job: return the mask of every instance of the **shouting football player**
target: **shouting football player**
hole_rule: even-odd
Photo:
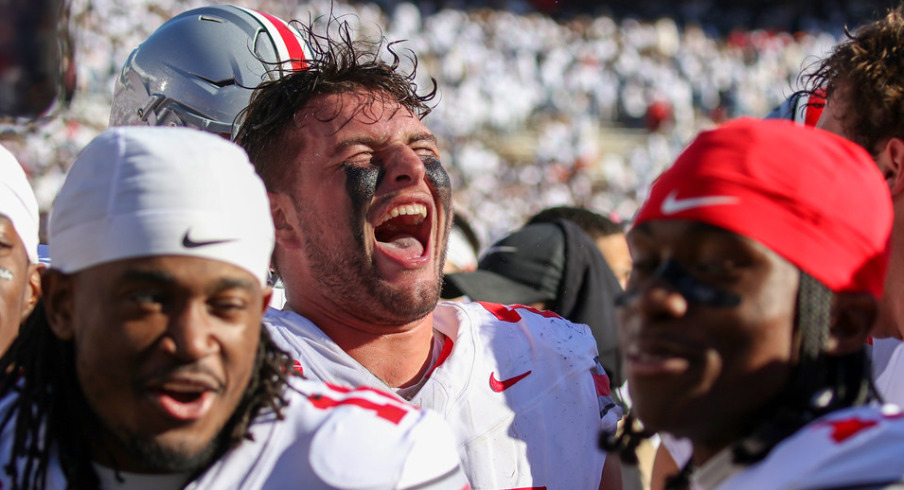
[[[595,341],[586,326],[569,323],[553,314],[524,307],[493,304],[438,303],[446,245],[452,216],[452,184],[441,162],[436,138],[422,122],[436,91],[418,94],[415,79],[416,56],[384,41],[354,41],[349,24],[334,19],[323,34],[304,28],[313,57],[307,67],[256,89],[237,136],[267,186],[276,229],[275,266],[286,287],[287,305],[282,311],[269,310],[265,323],[277,343],[292,353],[304,375],[333,382],[390,389],[400,397],[443,414],[456,433],[465,472],[475,488],[511,488],[588,489],[600,486],[606,456],[596,448],[595,438],[602,427],[614,427],[620,413],[610,399],[608,378],[597,360]],[[602,480],[603,486],[621,486],[617,465]]]

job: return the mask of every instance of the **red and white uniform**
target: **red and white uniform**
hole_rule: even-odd
[[[894,338],[873,338],[871,348],[871,354],[875,387],[881,395],[884,401],[904,406],[904,342]]]
[[[415,405],[439,412],[453,428],[465,472],[474,489],[544,488],[550,490],[597,489],[606,455],[597,447],[600,429],[613,430],[622,412],[609,397],[609,381],[597,360],[596,344],[586,325],[573,324],[554,314],[520,306],[512,307],[483,303],[440,303],[434,311],[434,330],[445,338],[438,359],[410,401]],[[294,312],[270,309],[264,322],[275,342],[291,354],[303,375],[333,383],[389,389],[383,382],[347,354],[310,321]]]
[[[731,463],[731,449],[723,450],[692,474],[693,488],[701,490],[763,490],[849,488],[864,488],[879,484],[904,481],[904,416],[895,405],[869,405],[839,410],[814,421],[777,445],[763,461],[751,466],[738,466]]]
[[[184,488],[190,489],[282,489],[293,488],[316,489],[401,489],[462,490],[470,488],[461,470],[453,435],[444,421],[436,414],[401,402],[392,396],[367,388],[353,390],[295,378],[286,393],[290,405],[283,410],[284,419],[278,420],[273,413],[260,414],[250,428],[254,440],[247,440],[212,465],[205,473]],[[126,481],[117,483],[110,470],[99,472],[105,488],[182,488],[179,475],[139,475],[120,473]],[[66,489],[66,483],[55,453],[48,471],[48,488]],[[0,446],[3,466],[8,462],[13,437],[14,419],[3,431]],[[9,396],[0,402],[0,417],[7,415],[14,396]],[[13,488],[8,475],[0,469],[0,488]]]

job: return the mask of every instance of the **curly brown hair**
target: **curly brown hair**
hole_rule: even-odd
[[[317,97],[360,91],[366,98],[362,107],[380,99],[393,100],[422,119],[432,111],[430,103],[437,94],[436,80],[431,78],[432,90],[419,96],[416,82],[417,58],[413,51],[398,52],[398,42],[390,42],[383,36],[376,40],[354,39],[349,21],[330,16],[323,34],[314,32],[315,20],[306,25],[295,21],[291,23],[303,33],[312,54],[305,67],[275,80],[265,82],[255,89],[249,105],[238,118],[240,126],[235,139],[247,152],[257,171],[270,191],[279,191],[294,180],[295,168],[286,164],[285,155],[296,155],[302,149],[291,145],[286,133],[293,128],[296,114]],[[340,114],[342,107],[337,107],[335,113],[324,120],[328,121]],[[402,68],[403,60],[411,63],[410,71]],[[387,61],[380,57],[385,50]]]
[[[881,149],[880,144],[892,137],[904,137],[904,5],[898,5],[881,19],[865,25],[853,32],[845,30],[846,39],[836,45],[830,55],[814,65],[814,69],[801,76],[807,93],[813,94],[824,88],[827,97],[840,102],[848,108],[841,123],[846,137],[864,147],[874,158]]]

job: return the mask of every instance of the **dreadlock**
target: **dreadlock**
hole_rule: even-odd
[[[88,428],[96,426],[96,419],[85,400],[76,375],[74,348],[71,342],[59,340],[51,330],[42,301],[23,324],[18,337],[0,360],[0,399],[17,394],[12,406],[0,423],[0,434],[15,420],[14,433],[10,460],[3,463],[3,469],[11,478],[14,489],[45,488],[51,452],[55,446],[58,451],[60,464],[69,488],[98,488],[99,481],[91,463],[90,452],[85,450],[85,441],[93,439]],[[287,403],[283,393],[289,376],[293,373],[291,358],[276,346],[265,329],[261,327],[261,335],[251,380],[233,415],[217,437],[215,460],[250,436],[248,430],[250,423],[263,410],[273,411],[279,419]],[[73,420],[84,421],[76,425]]]
[[[870,381],[870,369],[869,358],[864,348],[855,353],[841,356],[826,356],[823,350],[831,321],[831,310],[834,294],[822,283],[801,270],[801,282],[798,295],[796,324],[800,339],[800,359],[788,384],[778,402],[757,419],[763,421],[751,430],[748,436],[736,443],[733,450],[735,463],[752,464],[763,459],[774,446],[795,432],[801,427],[830,412],[851,406],[862,405],[877,396]]]
[[[295,128],[295,115],[316,97],[360,91],[373,101],[381,99],[396,102],[422,119],[433,110],[429,104],[437,94],[437,82],[431,78],[432,89],[424,95],[417,94],[416,74],[418,61],[416,56],[410,49],[401,54],[398,49],[399,42],[388,42],[384,36],[376,40],[354,39],[349,21],[330,16],[323,34],[315,33],[313,21],[306,25],[293,21],[306,38],[313,58],[305,61],[306,66],[275,80],[266,82],[257,87],[248,106],[239,117],[241,124],[235,139],[244,147],[269,191],[274,192],[293,182],[293,165],[286,165],[284,155],[289,153],[287,149],[286,131]],[[322,120],[329,121],[341,114],[342,106],[337,106],[334,113]],[[410,63],[410,70],[401,70],[403,61]]]
[[[794,370],[790,381],[776,401],[751,419],[757,421],[732,448],[734,463],[750,465],[762,460],[777,444],[807,424],[827,413],[844,408],[864,404],[878,396],[871,381],[869,358],[864,348],[853,354],[838,356],[826,356],[823,349],[829,331],[833,293],[829,288],[805,272],[801,270],[795,321],[800,343],[800,359]],[[604,451],[617,453],[625,464],[637,465],[636,449],[642,441],[652,435],[629,413],[621,430],[613,434],[602,434],[599,445]],[[688,489],[692,463],[688,461],[679,474],[667,479],[666,489]]]

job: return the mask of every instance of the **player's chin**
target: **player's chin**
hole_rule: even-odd
[[[439,284],[435,281],[423,281],[410,284],[404,288],[394,288],[389,294],[384,296],[383,304],[385,308],[387,317],[391,317],[388,323],[399,325],[414,322],[423,318],[432,312],[439,300],[440,290]]]
[[[133,459],[140,462],[146,472],[165,473],[193,472],[205,468],[214,460],[220,440],[217,433],[212,434],[187,431],[175,431],[148,437],[133,437],[125,441],[125,446]]]

